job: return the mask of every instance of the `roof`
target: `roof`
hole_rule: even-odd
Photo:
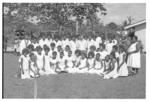
[[[146,20],[143,20],[139,21],[135,23],[129,25],[123,28],[126,30],[132,28],[136,26],[138,26],[142,24],[146,23]]]

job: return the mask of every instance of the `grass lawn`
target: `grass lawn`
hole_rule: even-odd
[[[109,80],[105,80],[101,78],[101,77],[97,75],[83,74],[65,74],[67,73],[56,75],[52,75],[40,77],[37,81],[38,93],[37,97],[40,98],[99,98],[128,98],[145,98],[145,75],[146,63],[146,59],[145,55],[142,55],[142,60],[141,58],[142,63],[142,67],[140,70],[139,74],[132,77],[123,77],[115,79]],[[18,66],[18,57],[12,54],[5,53],[3,58],[4,74],[3,78],[4,80],[3,86],[4,90],[3,95],[4,93],[4,98],[33,98],[34,86],[34,80],[22,80],[15,77],[14,77],[16,73]]]

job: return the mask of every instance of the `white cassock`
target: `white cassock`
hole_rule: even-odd
[[[97,37],[96,40],[96,48],[99,48],[99,44],[103,43],[102,42],[101,37]]]
[[[106,49],[109,55],[112,51],[112,49],[114,45],[113,43],[107,43],[106,45]]]
[[[80,49],[80,40],[76,40],[75,44],[76,42],[76,49]]]
[[[84,40],[80,41],[80,50],[86,50],[87,46],[87,44],[86,40],[82,39]]]
[[[74,53],[76,49],[76,43],[75,42],[71,40],[69,43],[70,43],[72,53]]]
[[[22,53],[22,51],[25,47],[26,49],[26,44],[24,38],[22,41],[21,39],[19,46],[19,51],[21,55]]]

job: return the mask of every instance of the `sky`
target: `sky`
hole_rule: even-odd
[[[101,17],[103,21],[104,24],[107,24],[111,22],[114,22],[118,24],[122,24],[123,21],[127,19],[128,16],[130,16],[135,19],[134,20],[133,22],[136,22],[142,20],[146,18],[146,4],[144,3],[106,3],[105,2],[104,7],[106,7],[107,11],[107,15],[103,17]]]

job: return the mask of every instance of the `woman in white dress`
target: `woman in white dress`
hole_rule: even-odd
[[[36,61],[37,67],[39,71],[40,75],[44,75],[45,74],[45,70],[44,65],[45,67],[44,63],[45,65],[44,53],[42,53],[42,49],[41,46],[37,46],[36,49],[35,56],[36,54]]]
[[[27,48],[26,48],[22,50],[22,54],[19,58],[20,67],[21,75],[21,79],[29,79],[30,78],[29,67],[29,55],[28,57],[29,52]]]
[[[125,49],[123,45],[120,45],[119,48],[119,54],[120,52],[119,56],[119,60],[118,73],[119,76],[128,76],[128,70],[127,65],[125,61],[126,60],[126,56]]]
[[[131,44],[129,48],[128,47],[127,55],[128,53],[127,65],[131,72],[129,74],[133,75],[134,74],[138,73],[138,71],[141,67],[141,57],[140,50],[140,46],[137,40],[138,40],[137,36],[133,36],[131,40]]]

